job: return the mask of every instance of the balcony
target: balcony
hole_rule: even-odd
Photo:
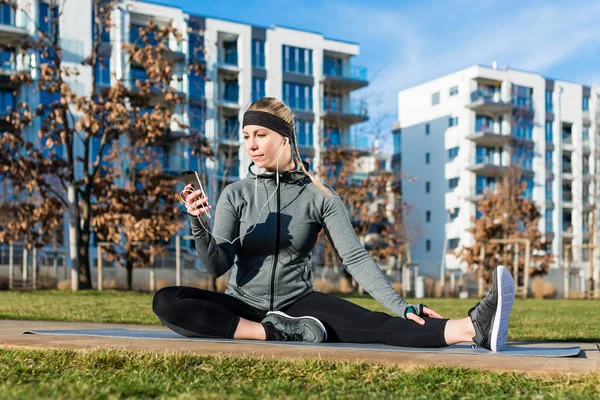
[[[13,45],[27,38],[29,35],[25,25],[21,23],[17,24],[16,21],[15,11],[9,4],[0,4],[0,43],[4,44]]]
[[[368,120],[368,112],[367,103],[364,101],[349,101],[342,98],[334,97],[324,97],[322,100],[322,105],[323,117],[326,122],[330,122],[334,124],[352,124],[362,122]]]
[[[472,164],[467,167],[467,169],[477,174],[477,175],[493,177],[506,175],[507,171],[507,167],[502,165],[498,162],[494,160],[494,156],[486,155],[477,155],[474,159]]]
[[[240,106],[239,101],[239,87],[227,87],[220,91],[218,99],[218,103],[219,107],[230,110],[235,111],[239,110]]]
[[[232,50],[228,51],[221,49],[218,50],[216,67],[221,73],[227,76],[233,77],[238,75],[240,71],[240,68],[238,64],[238,55],[237,50],[235,51]]]
[[[333,88],[334,87],[347,90],[354,90],[359,89],[368,85],[367,72],[367,68],[363,67],[350,65],[346,64],[324,63],[322,82],[329,85]]]
[[[501,132],[496,132],[490,128],[484,128],[466,137],[475,142],[477,145],[487,147],[501,147],[510,140],[510,136],[505,135]]]
[[[466,106],[476,112],[487,113],[505,114],[513,109],[512,103],[503,101],[502,99],[500,90],[491,90],[479,89],[471,92],[470,103]]]

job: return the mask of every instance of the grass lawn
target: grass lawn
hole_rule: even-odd
[[[402,368],[374,364],[307,360],[282,361],[257,358],[144,353],[119,350],[70,351],[62,350],[9,350],[0,348],[0,398],[279,398],[464,398],[468,399],[491,398],[600,398],[600,373],[574,377],[535,377],[517,373],[497,373],[450,367]],[[152,293],[116,291],[97,292],[93,291],[72,293],[68,291],[5,292],[0,292],[0,319],[15,319],[153,324],[160,324],[151,311]],[[510,340],[600,341],[600,301],[554,300],[517,300],[511,320]],[[423,302],[449,319],[463,317],[475,301],[454,299],[427,299]],[[344,296],[348,300],[370,309],[386,311],[370,297]]]
[[[103,292],[89,291],[75,292],[53,291],[22,292],[0,291],[0,319],[41,320],[149,324],[161,324],[151,311],[152,293],[117,291],[107,291]],[[600,342],[600,301],[572,300],[525,300],[517,299],[511,316],[509,336],[510,340],[544,340]],[[447,318],[462,318],[475,303],[475,299],[424,299],[423,302]],[[380,311],[387,311],[370,297],[354,296],[343,296],[347,299],[369,309]]]
[[[137,353],[115,350],[100,350],[81,352],[57,350],[34,351],[28,350],[0,350],[0,398],[178,398],[182,399],[201,398],[329,398],[333,399],[346,398],[459,398],[470,399],[493,398],[519,398],[536,399],[559,398],[600,398],[600,374],[592,374],[576,377],[534,378],[523,374],[482,372],[467,369],[438,367],[404,369],[373,364],[319,361],[282,361],[241,357],[213,357],[193,355]]]

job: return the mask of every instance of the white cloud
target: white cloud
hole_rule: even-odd
[[[352,33],[357,36],[363,53],[369,53],[368,46],[377,46],[379,60],[370,60],[371,65],[381,65],[380,70],[370,71],[372,82],[366,92],[381,94],[387,107],[395,109],[397,91],[404,88],[447,74],[474,64],[489,64],[496,59],[501,66],[508,64],[514,68],[544,73],[554,67],[573,59],[579,54],[600,49],[600,35],[597,28],[600,5],[599,1],[553,3],[543,2],[535,4],[499,2],[492,6],[487,3],[485,9],[468,7],[469,0],[461,0],[462,6],[452,4],[445,7],[434,7],[429,4],[405,13],[400,9],[392,10],[372,4],[363,5],[349,5],[331,1],[323,3],[318,13],[323,18],[335,15],[340,37]]]

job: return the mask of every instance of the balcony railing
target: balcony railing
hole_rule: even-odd
[[[571,203],[573,201],[573,197],[572,192],[563,192],[562,197],[562,201],[567,203]]]
[[[351,65],[339,67],[339,66],[329,66],[324,65],[323,73],[325,76],[342,78],[349,79],[367,81],[367,68],[365,67],[355,66]]]
[[[499,162],[495,161],[495,156],[493,155],[481,155],[481,154],[475,156],[475,164],[480,164],[498,166],[502,166],[501,162]]]
[[[234,66],[238,66],[238,55],[237,51],[231,51],[219,50],[218,53],[218,63],[224,65]]]
[[[475,102],[482,99],[486,102],[497,103],[503,103],[500,90],[477,89],[471,93],[471,102]]]
[[[238,103],[239,99],[239,89],[237,88],[225,88],[221,93],[220,97],[221,101],[236,103]]]
[[[322,103],[323,111],[330,113],[338,113],[345,114],[362,116],[366,117],[368,114],[368,109],[366,101],[344,101],[344,99],[329,97],[324,97]]]
[[[567,163],[563,162],[562,169],[562,173],[567,174],[571,174],[572,172],[572,165],[571,163]]]
[[[567,133],[563,132],[562,135],[562,140],[564,144],[573,144],[572,138],[572,134],[571,133]]]

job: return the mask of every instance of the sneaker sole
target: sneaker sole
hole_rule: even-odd
[[[496,311],[493,324],[491,340],[491,350],[494,352],[500,351],[505,347],[508,337],[508,327],[509,319],[515,296],[514,282],[512,276],[507,268],[503,266],[498,266],[497,277],[497,286],[498,299]]]
[[[267,317],[271,315],[276,315],[289,319],[295,320],[308,319],[314,321],[321,329],[324,334],[324,338],[323,341],[327,341],[327,331],[324,325],[316,318],[310,316],[294,317],[291,316],[280,311],[270,311],[268,312],[266,317]]]

